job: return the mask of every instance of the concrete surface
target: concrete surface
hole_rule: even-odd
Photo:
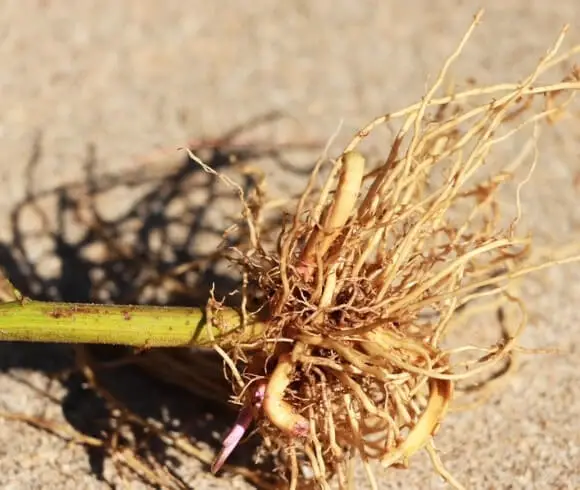
[[[233,126],[275,110],[290,116],[260,128],[247,137],[275,142],[326,140],[343,120],[336,149],[365,121],[420,97],[427,79],[435,74],[468,25],[478,7],[475,2],[456,0],[365,1],[201,2],[139,0],[111,1],[4,0],[0,7],[0,265],[9,269],[18,285],[31,294],[51,298],[86,299],[92,275],[78,275],[82,260],[65,263],[76,236],[74,227],[66,228],[54,210],[66,208],[63,195],[48,192],[60,185],[86,181],[89,175],[141,173],[147,160],[159,175],[179,161],[173,149],[193,138],[216,137]],[[519,372],[490,403],[474,411],[452,415],[441,430],[439,444],[448,467],[470,489],[580,489],[580,313],[577,306],[580,289],[580,266],[565,266],[530,281],[526,289],[533,312],[525,342],[531,346],[558,345],[564,352],[561,356],[526,356]],[[564,23],[572,23],[569,42],[580,42],[580,5],[577,1],[489,0],[485,18],[454,72],[459,80],[472,76],[481,82],[510,81],[524,75],[555,38]],[[0,419],[0,487],[8,489],[92,489],[109,488],[91,469],[91,457],[82,449],[20,423]],[[572,182],[580,170],[577,122],[573,121],[542,141],[540,166],[523,198],[529,221],[540,237],[560,244],[576,235],[580,222],[579,195]],[[37,389],[46,389],[48,375],[70,365],[70,351],[60,346],[0,346],[0,409],[59,418],[99,416],[80,386],[71,402],[71,386],[54,383],[49,392],[74,404],[50,403]],[[381,488],[433,489],[445,487],[419,456],[409,471],[389,473],[381,479]],[[42,223],[37,212],[28,209],[14,222],[14,211],[28,193],[50,193],[42,205],[50,225],[67,239],[56,248],[54,238],[30,235]],[[106,219],[114,219],[144,195],[143,187],[112,190],[98,205]],[[218,480],[204,475],[196,463],[189,461],[181,471],[192,488],[234,488],[246,486],[239,480]],[[280,178],[287,162],[278,162],[265,170],[283,192],[297,190],[292,176]],[[105,300],[132,298],[123,294],[136,277],[131,271]],[[137,395],[153,400],[157,389],[141,379],[132,385]],[[295,165],[310,161],[314,153],[301,152]],[[219,208],[204,218],[215,225],[220,218]],[[160,191],[152,180],[144,188]],[[28,236],[22,243],[16,243],[18,233]],[[174,216],[185,209],[175,204]],[[193,241],[204,242],[203,233]]]

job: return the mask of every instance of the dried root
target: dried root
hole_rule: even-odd
[[[578,50],[557,56],[565,33],[522,83],[481,88],[446,96],[437,96],[449,68],[479,20],[479,16],[420,103],[377,119],[357,134],[331,168],[326,182],[317,190],[314,176],[298,203],[293,220],[281,233],[275,251],[258,242],[245,252],[241,261],[246,278],[264,293],[271,318],[260,342],[239,347],[227,353],[245,386],[233,385],[239,400],[252,410],[244,412],[243,427],[247,427],[250,412],[269,452],[278,456],[280,474],[290,488],[326,488],[334,475],[342,488],[348,487],[350,460],[357,454],[364,462],[377,461],[385,467],[405,466],[416,451],[427,448],[438,472],[452,484],[459,485],[442,467],[431,440],[445,416],[457,381],[496,369],[510,358],[525,322],[525,309],[510,287],[514,279],[546,264],[530,265],[530,238],[516,233],[521,212],[518,185],[515,210],[508,216],[497,198],[499,190],[515,179],[518,168],[528,160],[535,167],[535,141],[539,124],[561,115],[580,85],[580,73],[575,69],[559,84],[540,86],[537,79]],[[472,346],[445,347],[446,335],[462,307],[476,300],[488,305],[509,304],[521,310],[520,322],[505,339],[485,349]],[[370,168],[357,146],[380,125],[401,120],[387,157]],[[494,146],[527,128],[534,129],[532,141],[516,159],[491,169]],[[224,450],[230,453],[232,440],[228,437]],[[321,161],[314,175],[324,168]]]

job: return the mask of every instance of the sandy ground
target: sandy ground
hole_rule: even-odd
[[[335,149],[370,118],[417,99],[465,30],[477,8],[474,2],[451,0],[366,1],[211,2],[167,0],[102,1],[4,0],[0,5],[0,209],[0,262],[24,291],[36,297],[90,300],[91,269],[86,266],[92,252],[79,251],[79,230],[65,220],[69,194],[58,187],[77,182],[96,182],[101,175],[153,175],[153,180],[136,187],[115,187],[122,177],[113,178],[98,204],[100,214],[111,221],[139,202],[135,220],[161,224],[165,201],[142,197],[167,193],[180,182],[177,147],[192,139],[215,138],[235,126],[276,110],[286,115],[283,119],[264,124],[241,139],[271,143],[325,141],[343,121]],[[562,355],[527,357],[504,391],[476,411],[451,415],[437,439],[448,467],[470,489],[580,489],[580,389],[578,385],[580,342],[580,267],[566,266],[530,281],[525,289],[533,311],[525,342],[531,346],[558,345]],[[459,81],[471,76],[482,82],[517,80],[526,73],[567,22],[572,24],[569,42],[580,42],[580,5],[574,1],[516,0],[509,2],[490,0],[485,19],[454,71]],[[63,346],[0,345],[0,408],[61,420],[63,416],[89,432],[101,409],[78,382],[48,384],[49,375],[70,366],[71,352]],[[91,489],[110,488],[98,475],[98,456],[21,423],[0,419],[0,487],[8,489]],[[580,224],[579,195],[571,182],[580,170],[577,122],[570,123],[542,141],[539,168],[523,196],[527,217],[540,239],[561,243],[574,237]],[[294,192],[313,153],[303,149],[282,159],[270,158],[262,162],[276,192]],[[194,178],[201,188],[189,204],[205,216],[197,235],[177,248],[184,254],[189,246],[212,248],[211,234],[223,221],[223,209],[202,204],[216,193],[203,176]],[[444,488],[419,456],[408,471],[390,473],[381,478],[381,488]],[[157,397],[179,401],[181,396],[129,372],[127,384],[144,411]],[[191,488],[245,488],[241,479],[221,480],[209,476],[191,460],[180,470]],[[98,300],[129,300],[136,272],[120,260],[111,295]],[[44,193],[45,224],[38,210],[21,205],[28,195]],[[46,225],[57,232],[48,237],[34,235],[34,230]],[[176,202],[171,211],[176,217],[186,209]],[[42,389],[64,401],[52,404]],[[176,251],[164,263],[180,259]],[[206,414],[207,406],[190,408]],[[173,173],[167,181],[156,177]]]

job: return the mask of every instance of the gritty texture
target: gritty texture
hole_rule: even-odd
[[[374,117],[418,99],[468,25],[477,7],[472,2],[453,0],[366,1],[211,2],[168,0],[93,1],[5,0],[0,4],[0,186],[0,264],[28,294],[67,300],[95,299],[82,292],[94,278],[87,273],[79,284],[78,263],[69,261],[53,240],[29,234],[43,224],[38,213],[26,208],[16,221],[13,212],[29,193],[47,193],[45,208],[53,227],[63,227],[53,211],[61,202],[50,190],[95,176],[147,170],[149,163],[161,173],[179,161],[178,147],[193,139],[214,138],[254,117],[278,110],[285,118],[262,126],[245,139],[273,142],[325,141],[340,127],[332,148],[337,151],[355,130]],[[473,411],[450,414],[437,439],[446,465],[470,489],[580,489],[580,395],[578,384],[580,337],[580,266],[571,265],[531,278],[524,288],[532,310],[524,344],[534,347],[557,346],[561,354],[524,357],[519,371],[489,403]],[[453,72],[459,84],[473,76],[480,84],[517,80],[531,69],[565,23],[572,23],[569,42],[580,43],[578,2],[512,1],[490,0],[482,23]],[[82,387],[49,382],[47,375],[70,366],[71,353],[66,347],[5,344],[0,347],[0,410],[71,421],[85,427],[100,413]],[[0,419],[0,487],[7,489],[98,489],[110,487],[96,475],[94,458],[83,449],[19,422]],[[522,195],[527,221],[542,243],[577,240],[580,222],[579,156],[578,123],[572,119],[542,140],[538,170]],[[206,209],[204,194],[198,191],[185,204],[173,203],[171,208],[148,209],[149,214],[179,216],[193,209],[203,210],[206,224],[193,239],[196,247],[213,247],[212,235],[224,222],[226,205]],[[316,154],[308,151],[263,167],[275,193],[299,192],[304,168]],[[166,415],[154,402],[169,397],[186,414],[181,395],[153,385],[134,372],[126,380],[138,408],[163,419]],[[445,487],[418,455],[408,471],[394,471],[381,478],[381,489]],[[97,202],[104,219],[114,219],[155,185],[154,179],[146,189],[114,188]],[[229,414],[218,424],[208,407],[192,407],[188,428],[195,438],[211,441],[232,421]],[[188,460],[179,471],[192,488],[249,488],[240,478],[222,480],[207,475],[207,468]],[[72,227],[60,230],[71,246],[78,232]],[[26,234],[26,260],[18,250],[17,237]],[[159,236],[152,232],[146,237],[153,251]],[[195,182],[207,190],[207,176],[200,175]],[[99,252],[87,249],[82,252],[85,262]],[[167,261],[179,261],[179,254],[169,250]],[[176,241],[185,232],[174,222]],[[31,278],[28,264],[33,264],[39,278]],[[104,462],[103,475],[111,475],[110,463]],[[42,392],[48,392],[62,402],[53,403]],[[124,298],[120,292],[98,300]],[[129,488],[146,488],[133,482]]]

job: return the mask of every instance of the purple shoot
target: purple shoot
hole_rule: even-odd
[[[261,408],[265,392],[266,384],[261,381],[253,394],[252,399],[250,404],[243,407],[240,411],[234,425],[222,442],[222,448],[218,454],[211,467],[211,471],[215,474],[219,471],[233,451],[237,446],[253,420],[253,416],[254,410],[258,410]]]

